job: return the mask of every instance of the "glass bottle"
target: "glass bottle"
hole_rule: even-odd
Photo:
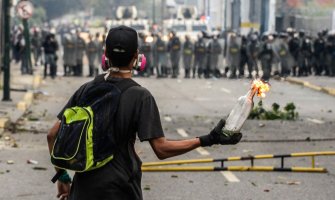
[[[254,96],[258,90],[258,88],[256,87],[252,87],[248,92],[246,95],[239,97],[237,104],[234,107],[226,120],[226,122],[225,126],[222,132],[228,136],[234,135],[232,134],[236,133],[239,133],[244,123],[248,117],[252,109],[254,104],[253,99]]]

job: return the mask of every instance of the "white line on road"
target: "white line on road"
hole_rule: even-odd
[[[240,180],[230,171],[222,171],[221,174],[230,182],[240,182]]]
[[[318,124],[324,124],[325,122],[321,120],[309,118],[307,118],[308,121]]]
[[[221,92],[222,91],[226,93],[231,94],[231,91],[225,88],[221,88]]]
[[[204,156],[210,155],[210,153],[208,151],[201,147],[198,147],[196,150],[197,152]]]
[[[184,129],[180,128],[181,129],[177,129],[177,133],[183,137],[186,137],[184,138],[188,137],[188,135],[186,131]]]

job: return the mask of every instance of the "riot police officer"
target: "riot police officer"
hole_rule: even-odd
[[[156,64],[157,78],[159,78],[166,77],[167,75],[167,46],[166,42],[162,39],[162,35],[160,34],[158,34],[157,39],[154,45],[154,50],[156,58]]]
[[[289,52],[288,43],[288,35],[285,33],[280,33],[279,37],[278,48],[278,53],[277,51],[280,60],[281,66],[281,70],[280,74],[282,77],[286,77],[290,75],[290,64],[289,64],[292,60],[292,58]]]
[[[194,46],[194,64],[192,70],[192,78],[196,78],[195,77],[196,72],[198,74],[198,78],[202,78],[202,74],[205,68],[206,60],[206,44],[204,40],[203,35],[198,35],[198,39]]]
[[[190,71],[192,62],[193,54],[193,43],[191,41],[189,36],[185,36],[185,41],[183,45],[183,61],[185,72],[185,77],[183,78],[190,78]]]
[[[86,48],[86,44],[84,39],[81,37],[80,32],[81,31],[77,30],[75,44],[76,54],[75,59],[76,57],[76,66],[74,70],[74,75],[77,76],[82,76],[83,74],[83,60],[84,52]]]
[[[239,78],[241,78],[245,76],[244,71],[245,73],[244,68],[245,70],[245,65],[248,64],[248,56],[247,49],[248,43],[247,38],[246,36],[242,36],[241,40],[240,55],[239,72]]]
[[[168,44],[168,49],[170,53],[170,58],[172,66],[172,78],[177,78],[179,73],[179,63],[180,59],[181,43],[179,38],[176,34],[176,33],[172,31],[171,33],[171,37]]]
[[[261,62],[263,73],[262,79],[266,81],[268,81],[270,78],[272,66],[272,61],[274,54],[272,46],[273,36],[271,35],[264,35],[263,38],[263,42],[260,49],[259,57]]]
[[[218,35],[214,35],[213,38],[208,45],[209,61],[209,68],[207,69],[208,73],[208,77],[212,77],[214,74],[218,77],[220,76],[219,71],[220,71],[218,67],[219,55],[221,55],[222,51],[222,49],[221,45],[218,40]]]
[[[333,33],[329,33],[327,40],[326,47],[326,57],[327,65],[325,75],[330,76],[334,76],[335,74],[334,66],[335,64],[335,34]]]
[[[258,62],[257,56],[258,58],[259,48],[259,43],[258,38],[256,34],[252,34],[250,37],[250,41],[248,42],[247,46],[248,66],[248,78],[252,78],[252,71],[255,70],[256,72],[256,77],[260,76],[259,75],[259,70],[257,60]]]
[[[64,76],[69,76],[75,68],[76,64],[76,60],[75,43],[74,44],[75,36],[75,31],[73,30],[69,33],[65,33],[63,39],[62,43],[63,47],[63,62],[64,72]]]
[[[321,32],[318,33],[318,38],[315,40],[313,45],[314,49],[315,68],[315,74],[316,76],[320,76],[322,73],[325,67],[325,41]]]
[[[93,40],[93,36],[91,35],[89,35],[89,41],[86,46],[86,54],[89,64],[89,77],[93,77],[95,72],[96,72],[95,60],[96,60],[98,53],[98,48],[95,41]]]
[[[140,48],[140,52],[143,53],[146,58],[147,63],[146,64],[146,68],[144,74],[144,76],[148,76],[148,77],[154,74],[154,71],[152,63],[152,43],[151,43],[153,39],[152,36],[151,36],[147,34],[142,36],[142,42]]]
[[[292,32],[291,34],[291,38],[288,43],[289,49],[289,51],[293,58],[292,67],[291,65],[293,76],[296,76],[297,74],[297,69],[298,65],[297,58],[299,57],[300,45],[297,33]]]
[[[104,52],[104,46],[105,40],[102,38],[101,37],[99,32],[98,31],[95,35],[95,37],[94,41],[97,48],[97,57],[95,63],[96,66],[100,66],[101,64],[101,59]],[[96,70],[95,74],[98,74],[99,72],[99,68],[100,67],[96,68]]]
[[[227,62],[229,67],[230,73],[229,79],[230,78],[236,78],[236,71],[239,64],[240,56],[240,46],[237,40],[237,35],[234,33],[230,34],[227,50]]]

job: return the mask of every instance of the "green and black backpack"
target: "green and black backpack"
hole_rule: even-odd
[[[122,80],[116,84],[114,84],[109,81],[97,81],[104,77],[100,75],[91,83],[87,84],[79,98],[76,106],[65,109],[62,116],[60,128],[55,141],[51,154],[51,161],[54,166],[61,169],[66,169],[78,172],[83,172],[95,169],[103,166],[113,159],[113,154],[116,148],[113,122],[118,106],[121,94],[130,87],[138,85],[136,82],[130,79],[126,79]]]

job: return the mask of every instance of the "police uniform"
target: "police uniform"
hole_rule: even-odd
[[[227,59],[230,70],[230,74],[231,73],[229,78],[236,78],[236,71],[239,64],[240,58],[240,47],[238,43],[237,44],[237,39],[235,36],[233,40],[233,38],[230,39],[230,43],[228,44]]]
[[[314,50],[315,68],[315,75],[321,75],[325,67],[325,41],[322,37],[321,33],[319,33],[318,36],[319,36],[314,42]]]
[[[290,64],[289,64],[292,59],[292,58],[290,55],[288,45],[285,40],[288,37],[286,36],[282,36],[282,39],[279,40],[278,47],[278,51],[277,53],[279,57],[281,65],[281,70],[280,75],[284,77],[289,76],[290,74]]]
[[[192,42],[188,39],[184,42],[183,47],[183,61],[185,72],[185,78],[190,78],[190,71],[192,63],[193,53],[193,46]]]
[[[258,55],[259,51],[259,43],[257,39],[255,38],[254,38],[248,43],[247,47],[248,63],[248,74],[249,72],[248,78],[252,78],[252,71],[255,70],[256,72],[256,77],[258,77],[259,72],[257,60]]]
[[[179,65],[180,57],[181,43],[178,37],[174,35],[170,40],[168,45],[168,49],[170,53],[170,57],[172,68],[172,78],[177,78],[177,77],[179,73]]]
[[[219,71],[218,67],[219,55],[221,55],[222,49],[222,48],[217,38],[215,38],[209,43],[208,47],[209,59],[209,68],[207,69],[209,77],[213,75],[215,71],[217,72]]]
[[[248,63],[248,59],[247,46],[247,38],[243,36],[242,39],[240,50],[240,56],[239,73],[239,77],[243,77],[245,75],[244,72],[245,65]]]
[[[67,76],[71,74],[71,72],[76,64],[75,53],[75,45],[73,40],[73,36],[70,34],[65,34],[63,38],[62,44],[63,46],[63,62],[64,72],[64,76]]]
[[[300,69],[300,75],[306,76],[310,74],[311,74],[312,51],[312,45],[311,41],[307,38],[304,38],[303,43],[302,41],[301,52],[303,58],[303,62],[299,69]]]
[[[195,78],[196,70],[199,78],[201,78],[203,72],[205,68],[206,56],[206,45],[203,39],[204,38],[199,38],[197,42],[195,43],[194,50],[194,56],[195,54],[194,60],[194,64],[192,70],[192,77]]]
[[[296,76],[296,69],[298,64],[297,59],[299,56],[300,47],[299,44],[299,39],[295,37],[294,37],[290,39],[288,44],[290,53],[291,54],[293,58],[292,67],[291,67],[293,74],[293,76]]]
[[[162,37],[158,37],[155,43],[154,48],[155,55],[157,60],[156,59],[156,63],[157,77],[166,77],[167,75],[167,47],[166,42],[165,42],[160,38]]]
[[[140,47],[140,52],[143,53],[146,58],[146,68],[144,74],[145,72],[145,76],[149,76],[154,74],[153,70],[152,61],[152,47],[150,43],[146,42],[145,43],[144,39]]]
[[[86,55],[88,59],[89,65],[89,75],[90,77],[94,76],[95,70],[96,72],[95,61],[97,57],[98,52],[98,48],[95,41],[92,40],[87,44],[86,49]]]
[[[265,40],[261,46],[260,53],[260,55],[259,55],[262,67],[263,73],[262,79],[267,81],[268,80],[270,79],[271,72],[272,60],[274,55],[272,46],[269,40],[266,41]]]
[[[86,44],[84,40],[84,39],[77,35],[75,43],[76,54],[75,59],[76,57],[76,66],[74,70],[74,75],[77,76],[82,76],[83,74],[83,60],[84,52],[86,48]]]

